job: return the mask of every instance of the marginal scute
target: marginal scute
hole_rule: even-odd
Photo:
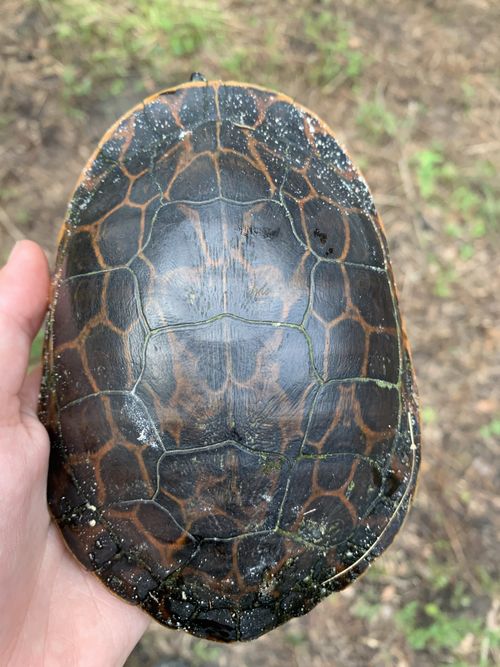
[[[122,164],[126,168],[127,172],[135,176],[149,168],[152,160],[156,152],[156,147],[158,142],[156,133],[152,131],[145,109],[140,109],[132,115],[133,127],[131,134],[131,138],[122,157]]]
[[[357,207],[361,204],[360,199],[354,186],[348,181],[340,176],[335,169],[313,156],[310,161],[307,175],[312,186],[318,194],[333,202],[337,205],[346,208]]]
[[[61,325],[58,330],[57,335],[54,341],[56,347],[70,342],[81,334],[85,328],[99,313],[101,309],[104,274],[100,273],[92,275],[84,275],[62,283],[59,288],[57,303],[55,309],[55,316],[59,321]]]
[[[375,332],[370,333],[369,346],[369,357],[367,373],[368,377],[376,378],[396,384],[398,380],[399,372],[398,343],[395,333]]]
[[[314,135],[315,146],[319,156],[321,158],[327,163],[342,171],[352,169],[352,164],[345,152],[333,136],[319,132]]]
[[[109,166],[110,164],[117,163],[121,156],[127,138],[129,123],[129,119],[127,118],[119,122],[113,133],[103,144],[100,148],[100,151],[91,165],[91,170],[95,164],[106,164]]]
[[[254,126],[258,118],[258,110],[256,100],[251,91],[240,86],[234,86],[222,85],[219,90],[219,107],[222,119],[230,121],[234,124],[238,124],[246,126]]]
[[[102,508],[102,516],[106,524],[112,527],[112,533],[115,540],[124,556],[142,563],[153,577],[161,582],[174,573],[179,567],[188,561],[196,551],[196,546],[191,536],[181,529],[171,516],[160,508],[157,508],[163,518],[161,525],[161,530],[158,536],[148,535],[144,527],[143,520],[148,524],[156,514],[152,515],[143,509],[144,501],[132,502],[112,505]],[[166,542],[160,538],[166,538]]]
[[[58,408],[61,409],[68,404],[83,397],[90,395],[95,390],[92,383],[86,372],[84,360],[82,357],[82,351],[80,346],[66,347],[56,353],[52,369],[52,380],[58,396]]]
[[[160,623],[206,638],[226,642],[252,639],[313,608],[324,597],[349,585],[391,544],[408,510],[418,473],[420,436],[414,377],[381,223],[365,182],[323,121],[282,94],[242,84],[209,82],[196,78],[186,85],[160,92],[126,114],[106,135],[82,173],[69,206],[55,271],[56,277],[47,334],[40,414],[51,439],[48,504],[67,544],[79,561],[124,600],[140,606]]]
[[[368,383],[359,383],[356,388],[356,399],[359,405],[361,418],[366,427],[375,432],[384,433],[390,431],[394,432],[398,428],[399,405],[399,397],[397,388],[395,386],[389,387],[377,384],[375,381]]]
[[[156,156],[164,155],[170,148],[176,145],[182,132],[177,123],[173,112],[169,105],[157,97],[144,106],[144,114],[146,122],[152,134],[155,138]]]
[[[101,175],[94,178],[89,178],[89,182],[84,181],[75,192],[69,208],[69,222],[72,227],[77,227],[92,224],[119,205],[125,201],[130,184],[129,179],[120,166],[112,164]]]
[[[345,260],[351,262],[372,267],[384,268],[384,259],[383,250],[380,244],[377,232],[372,218],[364,213],[356,212],[348,212],[345,216],[348,225],[349,239],[348,249]]]
[[[396,327],[395,313],[392,308],[392,294],[386,276],[381,273],[370,271],[363,267],[348,266],[346,270],[353,306],[358,309],[360,315],[367,324],[373,327],[392,329]]]
[[[76,233],[72,233],[67,240],[65,249],[66,263],[64,275],[66,279],[76,276],[87,274],[98,271],[105,267],[99,261],[93,241],[91,233],[86,231],[77,231]]]
[[[97,569],[101,567],[111,560],[116,554],[118,553],[119,547],[107,531],[103,531],[98,534],[93,543],[91,551],[89,553],[89,557],[94,568]]]
[[[197,127],[211,121],[218,121],[219,117],[217,109],[215,89],[209,85],[186,87],[182,92],[182,99],[179,114],[180,121],[186,130],[195,131]]]
[[[277,152],[298,167],[303,166],[310,153],[310,146],[305,133],[304,120],[304,114],[297,108],[284,101],[276,101],[268,107],[264,121],[256,128],[255,137],[261,142]]]
[[[242,613],[240,624],[241,640],[252,639],[255,631],[255,627],[259,627],[262,632],[266,632],[274,627],[275,623],[275,617],[274,610],[260,606],[259,608],[248,610]]]

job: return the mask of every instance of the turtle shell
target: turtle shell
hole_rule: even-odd
[[[365,182],[322,120],[284,95],[248,84],[195,81],[155,94],[126,114],[106,133],[77,184],[60,238],[45,353],[45,367],[40,413],[52,440],[47,494],[51,511],[72,553],[116,594],[139,606],[160,622],[212,640],[250,640],[313,608],[323,598],[353,582],[392,541],[406,514],[414,491],[419,461],[419,428],[413,371],[400,314],[382,226]]]

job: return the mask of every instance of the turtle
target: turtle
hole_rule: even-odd
[[[420,428],[415,378],[381,220],[365,181],[327,125],[316,114],[281,93],[251,84],[208,80],[195,73],[189,82],[161,91],[131,109],[106,132],[78,179],[60,234],[45,342],[44,367],[39,413],[52,441],[47,489],[50,512],[72,554],[113,592],[163,624],[211,640],[229,642],[253,639],[310,610],[326,596],[349,585],[391,544],[407,513],[414,493],[420,458]]]

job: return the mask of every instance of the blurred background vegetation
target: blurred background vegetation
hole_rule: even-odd
[[[364,172],[384,220],[418,375],[424,423],[424,455],[420,485],[413,511],[394,547],[352,588],[329,599],[308,615],[247,646],[220,647],[154,626],[127,664],[162,667],[241,666],[357,667],[367,665],[489,667],[500,665],[498,547],[500,500],[498,494],[500,432],[500,56],[498,49],[499,3],[495,0],[252,0],[124,0],[115,4],[100,0],[3,0],[1,33],[0,170],[0,261],[4,260],[16,239],[29,237],[39,241],[53,260],[56,237],[74,181],[105,128],[145,94],[187,80],[192,71],[201,71],[209,78],[247,80],[280,89],[316,111],[329,123]],[[33,347],[33,364],[40,356],[40,337]]]

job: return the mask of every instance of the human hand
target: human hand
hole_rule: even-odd
[[[49,276],[45,255],[38,245],[28,240],[16,245],[7,263],[0,272],[0,665],[12,667],[89,665],[93,667],[122,665],[148,625],[148,618],[143,612],[114,596],[70,555],[48,513],[46,498],[46,483],[49,452],[49,436],[35,414],[41,377],[39,369],[26,376],[31,343],[41,325],[48,304]]]

